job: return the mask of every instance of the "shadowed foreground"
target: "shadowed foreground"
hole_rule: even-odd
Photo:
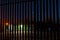
[[[13,40],[11,39],[16,40],[14,39],[18,40],[22,40],[20,39],[24,40],[24,39],[28,40],[28,33],[26,32],[27,33],[24,32],[20,33],[19,31],[18,34],[13,32],[13,34],[11,33],[6,32],[6,34],[4,33],[5,34],[1,33],[3,34],[0,33],[0,40]],[[42,40],[46,39],[44,40],[60,40],[60,33],[54,32],[41,32],[40,34],[39,32],[39,36],[36,32],[36,40],[41,39]],[[34,39],[34,34],[33,31],[31,36],[31,32],[29,32],[29,39],[35,40]]]

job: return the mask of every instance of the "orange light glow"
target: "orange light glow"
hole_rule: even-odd
[[[8,25],[8,23],[5,24]]]

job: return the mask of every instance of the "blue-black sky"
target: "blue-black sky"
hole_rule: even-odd
[[[9,8],[8,5],[4,5],[3,7],[2,5],[3,11],[1,12],[4,12],[5,16],[6,19],[8,17],[8,13],[11,13],[10,12],[10,8],[11,10],[12,15],[10,15],[14,18],[15,11],[13,10],[15,10],[14,5],[11,5],[11,9],[9,4]],[[17,5],[16,3],[16,7],[17,11],[16,9],[17,13],[18,18],[20,18],[20,10],[21,12],[20,7],[20,3],[18,3]],[[60,18],[60,0],[58,0],[58,12]],[[32,15],[34,18],[34,0],[32,3]],[[38,16],[40,17],[40,2],[38,0],[38,13],[39,15]],[[26,18],[28,15],[28,2],[26,2]],[[50,5],[48,5],[48,15],[50,15]],[[2,3],[7,3],[8,0],[2,0]],[[15,2],[13,0],[9,0],[9,2]],[[0,4],[1,4],[1,0],[0,0]],[[0,5],[0,9],[1,11],[1,7]],[[19,0],[16,1],[18,2]],[[48,2],[48,4],[49,4],[49,3]],[[9,12],[8,11],[9,9]],[[29,13],[30,13],[30,12],[29,11]],[[43,11],[43,13],[44,13],[44,12]]]
[[[58,0],[58,8],[59,18],[60,16],[60,0]]]

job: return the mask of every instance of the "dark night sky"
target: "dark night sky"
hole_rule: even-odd
[[[58,8],[59,16],[60,18],[60,0],[58,0]]]
[[[2,6],[4,14],[5,14],[5,18],[9,17],[8,16],[7,17],[8,13],[10,13],[10,8],[11,10],[12,15],[11,15],[14,19],[14,13],[15,15],[14,11],[15,13],[14,9],[15,11],[14,5],[11,5],[11,9],[9,4],[9,8],[8,5],[4,5],[6,6]],[[20,18],[20,4],[18,4],[16,5],[17,13],[18,18]],[[60,0],[58,0],[58,8],[59,18],[60,16]],[[32,16],[34,16],[34,3],[32,1]],[[40,6],[39,7],[40,3],[39,1],[38,3],[38,13],[39,15],[38,15],[40,18],[40,14],[39,14],[40,12],[40,8],[39,10]],[[28,14],[28,5],[27,4],[29,3],[26,3],[26,17]],[[50,6],[48,4],[48,15],[50,15],[50,7],[49,9]],[[7,0],[2,0],[2,3],[7,3]],[[9,0],[9,2],[13,2],[13,0]],[[0,4],[1,4],[1,0],[0,0]],[[1,6],[0,9],[1,11]],[[18,0],[17,1],[18,3]],[[8,11],[9,9],[9,12]],[[44,12],[43,11],[43,13],[44,13]]]

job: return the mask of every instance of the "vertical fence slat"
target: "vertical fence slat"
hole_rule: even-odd
[[[28,40],[30,40],[29,37],[30,36],[29,33],[29,0],[28,1]]]
[[[40,0],[40,21],[42,24],[42,0]],[[43,26],[40,26],[40,30],[41,28],[40,33],[40,40],[42,40],[42,32],[44,28]]]
[[[21,0],[20,1],[20,5],[19,3],[20,7],[20,26],[21,24]],[[20,28],[20,40],[21,40],[21,26]]]
[[[34,2],[34,40],[36,40],[36,0]]]
[[[32,19],[32,2],[30,2],[30,14],[31,12],[30,22],[29,29],[30,27],[31,29],[31,30],[30,29],[28,30],[31,31],[31,33],[30,39],[31,38],[30,40],[34,39],[33,38],[32,34],[32,27],[33,28],[32,24],[33,26]]]
[[[25,38],[26,34],[26,1],[24,4],[25,8],[24,6],[24,40],[27,38]]]

